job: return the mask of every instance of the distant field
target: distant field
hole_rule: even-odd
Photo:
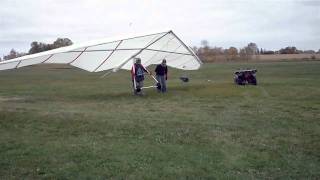
[[[273,55],[260,55],[257,57],[259,61],[260,60],[265,61],[269,60],[273,61],[282,60],[312,60],[312,56],[319,60],[320,58],[320,54],[313,54],[315,55],[309,54],[275,54]]]
[[[63,66],[42,66],[28,67],[10,71],[0,71],[0,179],[106,179],[233,179],[320,179],[320,61],[289,62],[204,64],[200,71],[186,72],[170,69],[169,90],[167,94],[160,94],[149,88],[144,97],[136,97],[131,95],[129,71],[122,71],[104,78],[98,78],[104,73],[91,73]],[[233,71],[240,68],[258,68],[258,86],[237,86],[233,84]],[[184,85],[178,78],[186,73],[192,81]],[[153,83],[149,78],[145,85]]]

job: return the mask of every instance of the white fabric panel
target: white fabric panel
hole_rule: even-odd
[[[153,64],[160,64],[164,58],[165,59],[167,60],[167,64],[168,66],[180,69],[189,70],[193,70],[193,67],[190,67],[190,65],[189,61],[193,62],[196,66],[196,67],[200,67],[200,65],[194,57],[190,55],[176,54],[173,53],[159,52],[147,50],[145,50],[136,57],[142,58],[141,59],[142,64],[146,67]],[[127,70],[131,69],[133,61],[130,61],[124,65],[122,69],[127,69]]]
[[[38,64],[42,63],[44,61],[50,57],[52,55],[45,55],[43,56],[42,56],[34,58],[23,60],[21,62],[18,66],[18,68],[31,65]]]
[[[162,34],[158,34],[147,36],[134,38],[126,40],[123,40],[118,49],[133,49],[131,48],[139,49],[143,48],[150,44],[150,43],[154,41],[160,37],[164,35],[164,33],[160,33]]]
[[[72,63],[70,64],[77,67],[91,72],[95,70],[110,54],[113,51],[97,51],[93,52],[85,52],[80,55],[79,58]]]
[[[190,53],[180,42],[173,34],[168,34],[158,41],[149,47],[147,48],[150,49],[154,49],[158,50],[174,52],[181,53],[185,53],[190,54]]]
[[[99,45],[90,47],[87,48],[86,51],[99,50],[114,50],[119,43],[121,41],[117,41],[115,42],[104,44]]]
[[[146,63],[148,62],[146,61],[152,57],[154,53],[152,52],[143,51],[137,56],[136,57],[141,59],[141,63],[146,67],[149,65],[151,64]],[[132,59],[126,63],[122,68],[122,69],[131,70],[134,60]]]
[[[177,69],[190,70],[195,70],[199,68],[200,68],[200,64],[198,62],[194,57],[190,56],[188,57],[190,58],[185,57],[183,61],[180,62],[182,63],[174,65],[174,67],[179,68]]]
[[[168,66],[180,69],[187,70],[194,70],[200,68],[200,64],[194,56],[188,55],[174,55],[176,56],[171,56],[168,58],[167,59],[167,64]]]
[[[131,70],[133,64],[133,60],[131,60],[127,62],[121,69],[130,70]],[[148,66],[146,66],[143,64],[146,68]]]
[[[176,65],[178,65],[184,62],[191,57],[193,58],[195,58],[190,55],[176,54],[173,53],[159,52],[147,50],[145,50],[140,56],[142,60],[142,63],[147,66],[153,64],[157,64],[161,63],[163,59],[166,59],[169,66],[173,67]]]
[[[98,70],[97,68],[97,72],[100,71],[111,69],[115,68],[119,66],[135,54],[140,50],[116,50]],[[129,60],[129,64],[130,62],[132,66],[132,64],[133,60]],[[128,69],[131,69],[131,65],[130,68]]]
[[[161,62],[163,58],[163,56],[161,56],[160,57],[159,52],[145,50],[137,57],[141,58],[141,61],[144,66],[148,66],[152,64],[157,64]]]
[[[179,45],[175,50],[174,48],[174,52],[180,53],[191,54],[192,56],[192,53],[186,48],[184,47],[186,46],[182,45],[179,41]]]
[[[81,54],[81,52],[68,52],[64,53],[61,53],[55,54],[49,59],[44,63],[55,63],[60,64],[58,63],[65,64],[69,63],[71,62]]]
[[[165,58],[168,53],[153,51],[144,50],[141,54],[140,56],[142,60],[142,64],[146,66],[148,66],[152,64],[158,64]]]
[[[12,61],[14,62],[4,63],[0,64],[0,70],[14,69],[18,64],[20,61]]]

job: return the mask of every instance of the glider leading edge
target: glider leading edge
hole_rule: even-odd
[[[88,43],[69,46],[56,49],[35,54],[29,55],[6,61],[0,62],[0,70],[15,69],[26,66],[44,63],[67,64],[83,69],[90,72],[98,72],[112,69],[115,72],[120,69],[130,70],[132,66],[132,59],[139,57],[142,61],[141,63],[146,67],[152,64],[159,64],[163,59],[167,59],[167,65],[174,68],[186,70],[195,70],[199,69],[202,63],[192,49],[187,46],[170,30],[164,32],[139,35],[128,37],[121,37],[110,39],[106,39],[94,41]]]

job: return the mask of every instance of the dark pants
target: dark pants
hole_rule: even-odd
[[[160,83],[161,87],[162,88],[157,90],[160,92],[161,91],[162,92],[166,92],[167,91],[166,84],[165,76],[164,75],[162,76],[160,75],[156,75],[156,78],[159,83]]]
[[[136,88],[134,84],[134,80],[132,80],[132,84],[133,90],[135,95],[143,94],[142,89],[144,82],[143,84],[143,80],[138,82],[136,80]],[[138,92],[137,89],[141,90]]]

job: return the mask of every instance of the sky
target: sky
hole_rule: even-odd
[[[75,0],[0,0],[0,57],[6,54],[13,48],[21,52],[27,52],[32,41],[51,43],[58,37],[70,38],[75,43],[121,35],[136,33],[140,34],[144,32],[160,32],[167,29],[171,29],[187,44],[191,46],[200,46],[201,40],[207,40],[210,46],[214,46],[226,48],[233,46],[238,48],[246,46],[249,42],[254,42],[261,48],[275,50],[288,46],[295,46],[299,49],[305,50],[310,49],[316,50],[320,49],[320,0]]]

